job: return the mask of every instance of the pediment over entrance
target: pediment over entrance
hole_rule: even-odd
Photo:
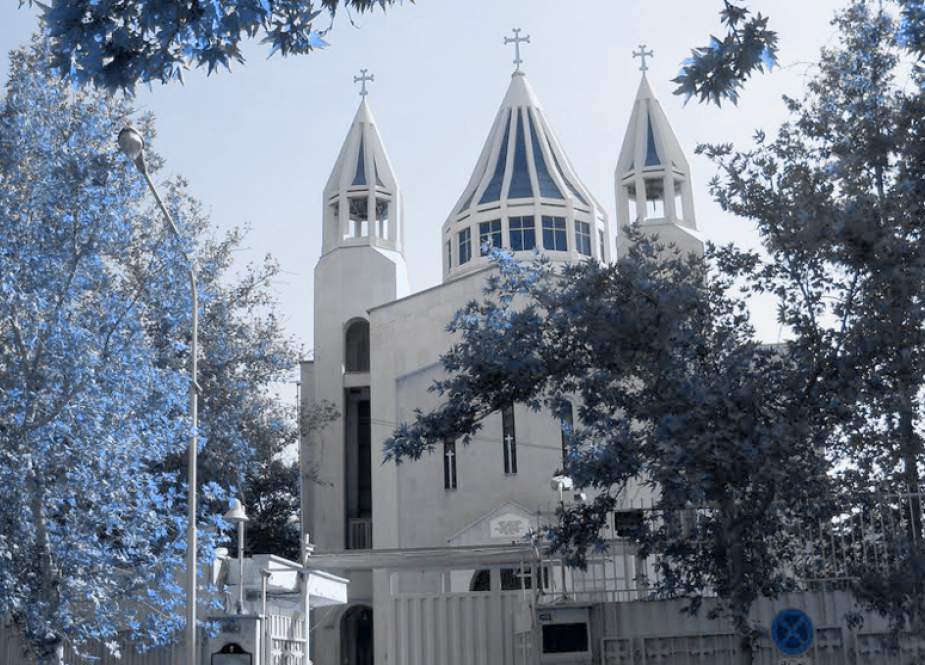
[[[495,545],[524,542],[529,532],[536,530],[538,523],[536,514],[513,502],[507,502],[498,507],[466,526],[451,537],[447,542],[453,546]]]

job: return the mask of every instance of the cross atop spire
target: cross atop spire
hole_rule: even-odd
[[[520,43],[530,43],[530,36],[528,35],[522,37],[520,36],[521,28],[513,28],[514,37],[504,37],[504,43],[505,45],[513,43],[515,46],[515,56],[513,63],[516,65],[515,72],[520,72],[520,66],[523,62],[520,56]]]
[[[360,69],[361,75],[357,76],[354,76],[354,83],[360,83],[361,85],[360,93],[359,93],[361,97],[365,97],[368,93],[365,83],[374,81],[374,75],[367,75],[368,69]]]
[[[640,58],[641,60],[640,71],[645,72],[649,69],[646,62],[646,57],[654,57],[654,52],[651,50],[646,50],[646,44],[639,44],[639,51],[634,51],[632,54],[634,58]]]

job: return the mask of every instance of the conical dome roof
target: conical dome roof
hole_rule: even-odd
[[[680,144],[659,102],[655,96],[644,73],[636,95],[630,120],[628,124],[617,166],[617,175],[627,174],[635,169],[669,168],[682,175],[689,175],[689,166]]]
[[[564,202],[568,200],[574,204],[588,209],[595,204],[593,198],[576,175],[562,147],[551,128],[533,89],[523,72],[519,71],[514,73],[474,171],[454,211],[460,214],[468,209],[512,199],[541,198]]]
[[[324,191],[326,195],[353,188],[378,187],[390,192],[396,192],[399,188],[375,120],[366,98],[363,96]]]
[[[483,248],[486,242],[517,252],[542,251],[557,261],[573,261],[588,257],[609,260],[612,238],[606,213],[579,178],[549,123],[537,97],[524,73],[518,70],[514,73],[471,177],[444,225],[444,278],[448,279],[473,270],[488,262]]]

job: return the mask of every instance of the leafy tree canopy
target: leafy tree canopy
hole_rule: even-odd
[[[839,42],[824,51],[804,99],[786,101],[793,117],[771,139],[760,132],[752,149],[740,152],[727,145],[701,148],[719,165],[719,174],[710,187],[722,207],[754,223],[767,253],[747,275],[728,264],[724,267],[743,278],[750,290],[777,295],[780,320],[794,335],[793,345],[825,373],[815,400],[826,401],[838,420],[840,435],[832,440],[833,476],[855,508],[869,492],[900,498],[892,511],[908,525],[899,543],[890,544],[890,571],[858,561],[856,591],[901,626],[914,619],[920,628],[925,620],[922,540],[921,477],[923,466],[923,391],[925,387],[925,245],[921,229],[925,194],[925,75],[906,35],[915,23],[911,3],[854,1],[835,19]],[[879,533],[877,537],[882,544],[891,534]],[[917,580],[910,586],[893,582]]]
[[[658,560],[659,594],[697,599],[707,587],[716,591],[744,638],[751,639],[747,610],[758,596],[771,596],[793,585],[781,563],[796,557],[797,543],[776,533],[820,517],[827,488],[824,449],[825,429],[816,402],[805,399],[819,377],[815,369],[755,339],[744,302],[736,299],[733,280],[707,272],[701,259],[676,257],[632,229],[633,250],[616,264],[604,265],[589,261],[555,271],[543,258],[524,266],[503,252],[495,251],[498,273],[489,280],[483,301],[470,303],[456,315],[449,329],[461,337],[442,358],[449,377],[436,383],[443,405],[398,428],[386,445],[386,458],[398,462],[417,458],[447,438],[476,433],[484,416],[515,401],[564,416],[569,401],[577,408],[564,469],[578,488],[590,490],[591,503],[561,507],[559,524],[546,532],[550,548],[581,564],[629,484],[642,481],[653,489],[654,508],[634,537]],[[696,517],[686,529],[677,521],[686,512]]]
[[[190,300],[185,260],[179,246],[165,231],[160,212],[150,203],[144,182],[118,149],[114,137],[133,115],[127,103],[84,88],[74,90],[49,73],[47,48],[39,41],[13,53],[5,97],[0,103],[0,503],[0,613],[10,618],[36,658],[59,663],[65,643],[78,651],[99,642],[118,652],[123,637],[144,645],[170,641],[183,624],[186,512],[185,462],[190,424],[187,418]],[[269,388],[290,372],[298,355],[274,317],[271,284],[278,268],[271,260],[232,276],[231,257],[242,235],[209,236],[206,217],[178,179],[168,184],[165,197],[183,232],[182,250],[197,259],[200,269],[201,337],[205,351],[200,365],[201,411],[200,561],[208,560],[219,535],[230,489],[239,495],[251,481],[244,472],[255,455],[273,459],[296,437],[295,413],[279,405]],[[149,143],[153,140],[153,119],[143,117],[139,124]],[[156,173],[162,160],[149,152],[150,169]],[[283,473],[292,494],[298,487]]]
[[[219,67],[229,68],[233,62],[244,63],[241,46],[244,40],[260,37],[269,47],[271,54],[304,54],[327,45],[324,38],[335,15],[339,11],[370,12],[376,7],[385,9],[397,0],[216,0],[205,2],[197,0],[133,0],[126,2],[87,0],[27,0],[41,7],[45,32],[52,44],[52,64],[66,79],[82,85],[88,83],[110,91],[123,90],[132,91],[138,83],[181,81],[185,68],[205,66],[210,74]]]

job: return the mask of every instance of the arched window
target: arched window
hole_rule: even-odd
[[[348,326],[345,336],[345,368],[347,372],[369,372],[370,366],[370,342],[369,323],[365,320],[356,320]]]

